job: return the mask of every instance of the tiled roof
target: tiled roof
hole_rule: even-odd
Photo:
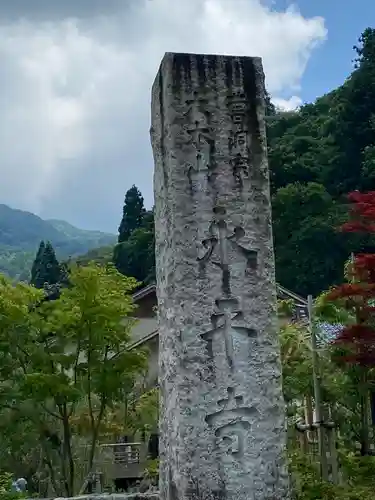
[[[319,336],[321,340],[321,341],[326,343],[331,341],[335,339],[338,333],[342,330],[343,326],[344,325],[325,323],[319,323],[317,326],[319,330]]]

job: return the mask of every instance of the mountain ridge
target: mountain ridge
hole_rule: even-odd
[[[86,253],[90,250],[99,247],[113,245],[117,239],[116,235],[100,231],[80,229],[63,220],[53,219],[44,219],[31,212],[11,207],[5,204],[0,204],[0,272],[5,274],[14,279],[28,281],[32,263],[41,240],[50,241],[54,248],[58,259],[62,260],[81,255]]]

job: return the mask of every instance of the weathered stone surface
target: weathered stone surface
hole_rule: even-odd
[[[159,314],[161,411],[160,432],[160,493],[162,500],[280,500],[288,498],[288,478],[284,462],[285,424],[277,334],[276,303],[269,186],[264,117],[264,80],[261,59],[253,58],[166,53],[152,89],[152,119],[151,136],[155,162],[154,176],[157,284]]]
[[[84,495],[73,497],[58,497],[53,500],[159,500],[160,498],[159,493],[133,493],[131,494],[98,494]]]

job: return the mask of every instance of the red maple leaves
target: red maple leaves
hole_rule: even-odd
[[[375,233],[375,191],[364,193],[357,191],[355,191],[348,194],[348,200],[352,203],[350,213],[350,221],[346,223],[342,226],[341,230],[347,232],[352,232]]]
[[[341,351],[339,355],[341,361],[366,367],[375,366],[375,254],[359,254],[354,256],[348,270],[349,282],[336,287],[327,295],[327,300],[340,300],[346,309],[354,313],[356,323],[343,328],[334,341],[334,343]],[[350,214],[350,221],[343,225],[341,230],[345,232],[354,232],[371,234],[375,233],[375,191],[364,193],[356,192],[349,193],[348,198],[351,203]]]

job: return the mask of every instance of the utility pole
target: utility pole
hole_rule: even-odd
[[[313,303],[312,296],[308,295],[308,308],[309,330],[311,336],[312,352],[313,383],[314,388],[315,410],[315,419],[314,426],[317,429],[319,450],[321,475],[322,479],[328,481],[327,451],[326,448],[325,432],[323,410],[321,400],[321,382],[319,365],[318,361],[316,333],[314,328],[312,315]]]
[[[319,454],[320,476],[322,480],[329,481],[329,470],[327,458],[327,444],[329,449],[331,470],[331,482],[338,485],[340,480],[339,474],[336,445],[336,436],[335,425],[331,417],[331,413],[325,416],[321,398],[321,376],[318,355],[318,350],[316,332],[314,327],[312,309],[313,311],[313,302],[311,294],[308,298],[308,326],[311,339],[312,364],[313,374],[313,383],[315,406],[315,418],[310,417],[310,413],[307,408],[305,418],[305,422],[299,420],[295,425],[296,429],[305,437],[301,441],[301,447],[304,451],[308,440],[307,435],[309,431],[317,431]]]

